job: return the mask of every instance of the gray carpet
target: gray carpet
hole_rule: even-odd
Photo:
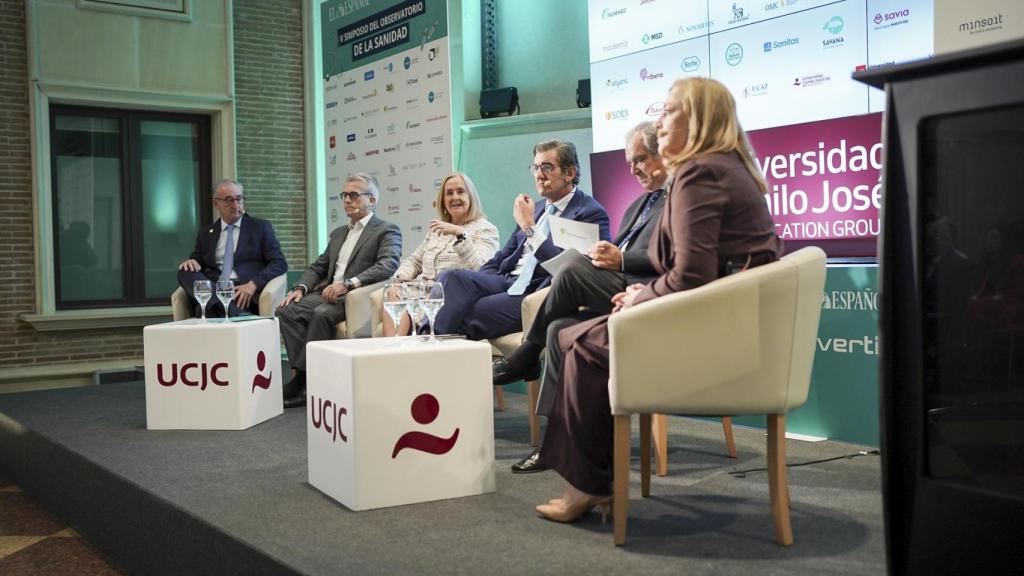
[[[652,479],[652,497],[641,499],[635,449],[626,547],[613,546],[611,519],[605,525],[596,511],[574,525],[562,525],[537,519],[532,507],[560,494],[564,483],[555,473],[512,475],[507,466],[529,453],[525,397],[509,393],[509,410],[495,415],[496,494],[354,513],[306,484],[305,411],[295,410],[242,432],[146,431],[143,386],[136,383],[0,395],[0,423],[18,422],[181,509],[302,573],[321,574],[345,572],[421,574],[619,573],[678,574],[879,574],[885,571],[879,458],[868,454],[798,467],[793,464],[860,453],[864,447],[834,442],[787,442],[794,545],[785,549],[775,544],[765,471],[752,471],[743,476],[729,473],[765,467],[765,438],[762,431],[736,428],[739,460],[727,459],[719,423],[670,417],[670,464],[668,477]]]

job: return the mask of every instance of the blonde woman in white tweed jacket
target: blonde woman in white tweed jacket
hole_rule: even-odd
[[[495,254],[499,247],[499,234],[497,228],[485,218],[477,191],[471,179],[463,173],[455,172],[444,179],[438,192],[435,203],[439,218],[430,221],[428,234],[414,252],[402,261],[393,278],[404,281],[416,279],[435,280],[443,270],[455,268],[477,270]],[[383,336],[395,335],[396,331],[390,316],[383,313]],[[411,332],[410,316],[406,315],[402,318],[397,334],[405,335]]]

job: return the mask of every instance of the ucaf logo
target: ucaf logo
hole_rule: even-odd
[[[768,91],[768,83],[759,83],[745,86],[743,92],[745,100],[747,98],[763,96],[767,95]]]
[[[701,61],[698,56],[694,55],[683,59],[680,66],[685,72],[691,72],[695,71],[700,68]]]
[[[734,67],[739,65],[743,58],[744,53],[742,45],[738,43],[732,43],[725,49],[725,59],[727,64]]]

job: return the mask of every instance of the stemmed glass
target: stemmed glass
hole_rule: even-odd
[[[210,280],[195,280],[193,287],[193,293],[201,308],[201,321],[206,323],[207,319],[205,315],[206,305],[211,299],[213,295],[213,292]]]
[[[406,289],[400,281],[388,281],[384,286],[383,301],[384,309],[391,318],[396,329],[400,326],[401,319],[407,308],[407,302]]]
[[[229,306],[234,297],[234,293],[235,289],[234,284],[231,280],[219,280],[216,284],[216,296],[223,306],[225,313],[225,322],[229,316]]]
[[[429,341],[434,342],[438,342],[434,330],[435,319],[438,313],[444,304],[444,292],[442,283],[432,281],[426,281],[421,284],[420,296],[420,307],[426,315],[430,323],[430,334]]]
[[[404,283],[403,288],[405,293],[407,310],[411,320],[412,332],[415,335],[418,331],[419,319],[422,311],[420,307],[421,291],[421,283],[418,281]]]

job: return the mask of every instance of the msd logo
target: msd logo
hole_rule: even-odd
[[[199,363],[190,362],[179,365],[175,363],[171,363],[168,369],[164,363],[157,363],[157,377],[160,384],[165,387],[172,387],[180,381],[183,385],[191,387],[198,387],[204,392],[209,383],[226,388],[230,383],[219,376],[220,370],[228,369],[228,363],[216,363],[211,366],[207,362]],[[165,375],[165,369],[169,370],[169,374]]]

